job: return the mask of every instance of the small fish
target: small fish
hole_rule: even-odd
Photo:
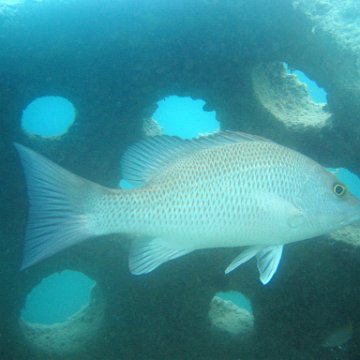
[[[351,321],[349,320],[346,324],[336,329],[329,333],[323,341],[321,345],[324,347],[333,348],[338,348],[343,346],[350,341],[353,335],[353,326]]]
[[[183,140],[177,137],[157,136],[141,141],[129,148],[122,159],[122,173],[125,180],[141,186],[132,190],[109,189],[74,175],[33,151],[19,144],[15,144],[21,158],[27,180],[28,193],[30,205],[22,270],[60,251],[86,239],[107,234],[122,233],[136,236],[132,243],[129,256],[129,269],[134,274],[148,273],[164,263],[198,249],[229,247],[247,247],[225,270],[226,274],[256,256],[261,283],[267,284],[276,272],[282,255],[283,245],[321,235],[360,220],[360,203],[335,176],[311,159],[297,152],[266,139],[248,134],[228,131],[192,140]]]

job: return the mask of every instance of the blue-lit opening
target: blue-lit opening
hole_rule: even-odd
[[[209,133],[219,130],[219,122],[217,121],[215,112],[208,112],[203,110],[205,103],[203,100],[194,100],[189,97],[169,96],[158,102],[158,108],[153,115],[153,117],[163,129],[164,134],[178,136],[184,138],[191,138],[196,137],[202,134]]]
[[[22,319],[30,323],[49,324],[64,322],[69,317],[77,312],[83,307],[89,303],[91,292],[95,282],[80,272],[66,270],[62,272],[53,274],[44,279],[36,286],[32,290],[27,296],[25,305],[21,313]]]
[[[76,114],[75,108],[71,102],[65,98],[57,96],[47,96],[45,97],[40,97],[31,102],[24,110],[23,112],[21,121],[23,130],[30,135],[36,135],[44,137],[51,137],[60,136],[66,133],[75,120]]]
[[[163,134],[166,135],[176,136],[187,139],[198,137],[200,135],[214,132],[220,130],[220,125],[216,118],[215,111],[209,112],[203,110],[206,101],[201,100],[194,100],[190,97],[168,96],[157,103],[158,107],[152,117],[153,117],[163,130]],[[120,188],[133,188],[134,186],[123,180],[120,180]]]
[[[227,300],[232,302],[239,307],[244,309],[252,313],[253,311],[251,303],[249,299],[239,291],[230,291],[222,292],[216,292],[215,296],[219,297],[224,300]]]
[[[327,102],[327,94],[325,90],[317,85],[317,83],[306,76],[304,73],[299,70],[291,70],[285,62],[284,65],[288,73],[296,75],[299,81],[305,84],[306,84],[309,94],[312,100],[316,103],[322,104],[326,104]]]

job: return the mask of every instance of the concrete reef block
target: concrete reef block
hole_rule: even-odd
[[[72,359],[76,356],[86,354],[89,346],[100,336],[103,324],[105,307],[105,301],[99,289],[95,286],[92,291],[90,303],[76,313],[63,323],[57,323],[50,325],[30,323],[20,319],[20,327],[27,344],[32,349],[33,353],[44,357],[55,356]]]
[[[337,231],[329,235],[330,239],[337,241],[343,242],[353,246],[360,246],[360,227],[356,225],[351,225]]]
[[[312,30],[314,34],[321,31],[329,33],[341,44],[343,49],[350,49],[359,54],[360,52],[360,29],[358,21],[360,14],[360,6],[359,2],[351,0],[344,0],[340,2],[335,0],[295,0],[293,3],[293,7],[295,11],[301,11],[313,21],[317,23]]]
[[[330,0],[297,0],[291,2],[295,14],[299,14],[303,21],[298,23],[299,31],[296,38],[297,49],[293,48],[291,57],[299,68],[310,74],[320,85],[326,89],[329,95],[329,103],[333,111],[337,112],[339,121],[344,119],[340,119],[340,114],[348,116],[347,120],[352,119],[360,107],[359,103],[354,100],[360,96],[360,7],[359,1],[346,0],[342,1]]]
[[[269,64],[261,64],[254,68],[252,74],[253,88],[258,100],[269,113],[277,120],[283,123],[286,127],[290,128],[295,127],[299,130],[306,127],[322,128],[330,123],[331,114],[325,110],[323,105],[314,103],[311,99],[307,90],[306,86],[298,81],[296,76],[287,73],[282,63],[271,63]]]
[[[254,315],[247,310],[236,305],[231,301],[222,299],[215,295],[210,304],[209,319],[212,324],[216,329],[224,331],[232,335],[249,335],[253,332],[254,326]]]

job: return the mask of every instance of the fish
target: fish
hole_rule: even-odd
[[[333,348],[341,348],[351,340],[353,336],[353,326],[351,320],[348,320],[346,324],[342,326],[335,329],[327,335],[321,344],[322,347]]]
[[[189,140],[164,135],[145,138],[130,146],[122,157],[121,166],[122,178],[138,187],[131,189],[114,189],[105,187],[71,173],[43,156],[24,146],[15,143],[24,169],[29,203],[29,210],[26,228],[23,260],[20,269],[25,269],[59,252],[85,240],[109,234],[129,235],[133,238],[129,252],[129,269],[132,274],[139,275],[149,273],[165,263],[200,249],[240,247],[244,248],[225,270],[226,275],[252,258],[256,258],[260,279],[263,284],[269,283],[278,268],[285,244],[312,238],[325,234],[360,220],[360,201],[331,173],[315,161],[301,153],[259,136],[233,131],[223,131],[214,134]]]

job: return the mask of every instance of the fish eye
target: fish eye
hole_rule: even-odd
[[[333,190],[334,194],[341,197],[342,196],[346,193],[346,186],[340,183],[334,183],[333,188]]]

